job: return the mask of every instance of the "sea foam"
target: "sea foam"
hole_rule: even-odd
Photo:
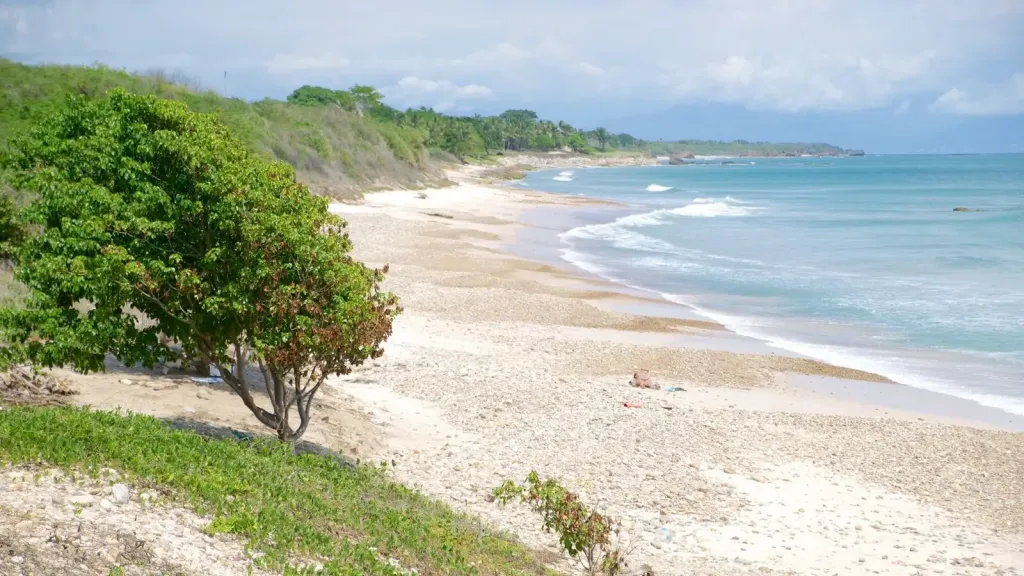
[[[574,179],[572,178],[573,177],[560,175],[558,176],[553,177],[553,180],[563,182],[570,182]]]
[[[651,192],[664,192],[672,189],[672,186],[664,186],[657,184],[651,184],[646,187],[646,191]]]

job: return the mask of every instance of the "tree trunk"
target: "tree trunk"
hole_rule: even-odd
[[[210,366],[211,368],[210,362],[204,358],[200,358],[195,363],[197,374],[203,377],[209,377],[211,373]]]

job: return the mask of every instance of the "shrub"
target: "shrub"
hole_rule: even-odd
[[[612,547],[611,536],[618,531],[613,520],[590,509],[581,502],[578,496],[564,487],[555,480],[547,479],[542,482],[536,472],[531,471],[524,486],[508,480],[494,491],[494,497],[499,504],[504,505],[513,500],[518,500],[543,516],[543,529],[558,535],[561,546],[573,558],[577,559],[590,575],[603,574],[612,575],[619,574],[625,565],[623,554]]]
[[[294,441],[306,431],[315,394],[329,375],[349,372],[353,366],[380,355],[398,309],[396,297],[378,290],[385,271],[371,269],[352,259],[344,222],[327,211],[327,199],[312,196],[289,166],[252,155],[212,116],[192,113],[181,103],[114,90],[104,99],[73,98],[26,136],[15,139],[2,161],[14,174],[14,187],[34,194],[34,200],[19,214],[22,221],[40,229],[15,250],[15,278],[30,288],[23,309],[0,308],[0,365],[29,361],[49,367],[70,364],[80,372],[103,370],[108,352],[127,365],[148,366],[177,357],[160,334],[179,342],[186,353],[212,363],[253,414],[283,440]],[[270,410],[257,405],[248,372],[255,372],[270,398]],[[293,411],[299,415],[297,426],[289,419]],[[143,323],[131,309],[151,320]]]

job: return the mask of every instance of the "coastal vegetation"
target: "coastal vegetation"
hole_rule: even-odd
[[[611,538],[619,531],[614,520],[586,506],[576,493],[570,491],[556,480],[549,477],[542,481],[536,471],[530,471],[525,483],[520,485],[510,480],[495,489],[493,495],[496,501],[503,506],[515,500],[528,506],[542,517],[542,526],[545,531],[555,533],[564,551],[572,558],[576,559],[588,575],[616,576],[625,566],[624,552],[616,547]]]
[[[381,92],[371,86],[357,85],[345,90],[313,86],[300,86],[283,101],[267,99],[252,102],[226,97],[201,87],[188,77],[156,71],[133,74],[103,66],[28,66],[0,58],[0,145],[62,104],[68,95],[102,96],[113,88],[185,102],[192,111],[213,114],[233,132],[249,150],[290,164],[314,192],[347,197],[360,190],[383,187],[414,187],[437,183],[443,176],[437,169],[437,160],[484,161],[495,154],[564,152],[595,155],[608,154],[657,155],[686,154],[775,156],[813,154],[843,155],[843,149],[825,144],[788,144],[683,140],[679,141],[644,140],[625,133],[613,133],[602,127],[584,130],[563,121],[542,119],[533,110],[513,109],[494,116],[451,116],[426,108],[400,110],[387,104]]]
[[[508,537],[483,527],[478,519],[453,512],[451,508],[391,480],[391,463],[353,465],[329,456],[295,453],[289,445],[260,438],[209,438],[148,416],[95,411],[71,407],[34,408],[8,405],[0,413],[0,464],[35,467],[37,478],[41,463],[62,469],[71,480],[90,481],[106,469],[116,470],[127,484],[154,490],[160,500],[188,506],[212,520],[206,531],[211,535],[228,534],[242,538],[257,566],[283,574],[318,574],[329,576],[434,574],[541,575],[549,573],[535,555]]]
[[[328,376],[348,373],[353,366],[380,355],[398,308],[397,297],[378,289],[386,271],[371,269],[352,259],[344,221],[328,212],[326,198],[312,195],[287,164],[252,154],[213,116],[191,112],[183,103],[114,89],[105,98],[71,97],[64,107],[43,118],[27,134],[13,138],[0,158],[14,188],[33,196],[0,240],[11,248],[15,279],[29,289],[23,306],[0,307],[0,368],[26,363],[44,367],[71,365],[80,372],[103,371],[108,354],[127,365],[147,366],[182,358],[167,342],[176,341],[184,354],[212,364],[249,410],[284,441],[296,441],[307,429],[316,395]],[[270,399],[270,411],[253,399],[253,371]]]
[[[0,465],[30,467],[36,479],[50,466],[75,482],[95,482],[101,471],[112,470],[128,482],[209,517],[208,534],[234,534],[243,540],[255,566],[286,574],[548,574],[538,555],[480,523],[389,479],[389,465],[354,462],[317,446],[310,455],[299,441],[310,421],[315,396],[327,377],[379,356],[399,307],[395,297],[378,289],[385,273],[352,260],[344,222],[327,211],[328,199],[311,194],[290,165],[254,152],[213,114],[194,113],[184,102],[114,88],[104,93],[68,95],[60,105],[31,109],[32,123],[8,138],[0,158],[6,189],[0,208],[0,234],[7,266],[28,294],[0,309],[0,368],[28,365],[33,370],[69,365],[79,372],[103,370],[110,355],[128,366],[154,367],[158,362],[196,355],[206,360],[260,422],[273,430],[277,441],[204,424],[168,422],[141,415],[92,411],[88,408],[24,406],[0,397]],[[250,379],[255,371],[271,408],[258,406]],[[139,568],[118,564],[120,556],[108,567],[112,575]]]

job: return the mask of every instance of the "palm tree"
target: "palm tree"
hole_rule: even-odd
[[[610,135],[606,129],[602,127],[598,127],[594,132],[594,134],[598,141],[600,146],[601,150],[604,151],[607,143],[608,143]]]

